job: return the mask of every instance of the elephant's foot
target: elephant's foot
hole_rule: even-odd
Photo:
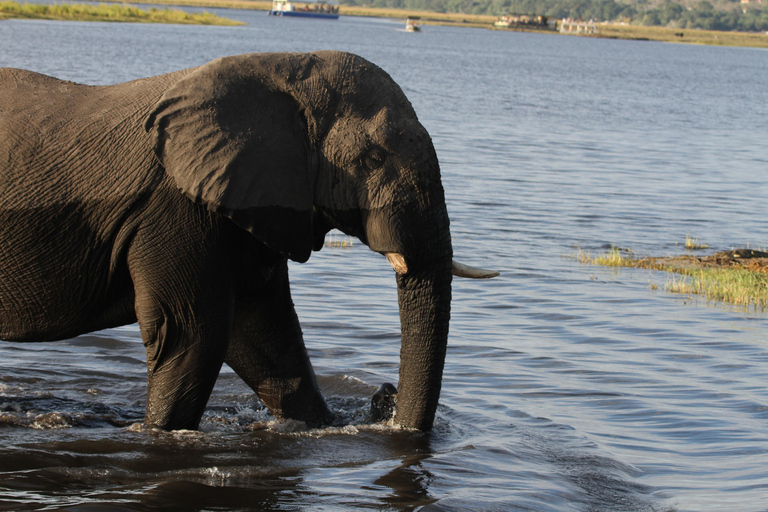
[[[377,391],[373,396],[371,400],[371,418],[372,422],[386,421],[393,417],[394,409],[397,402],[397,390],[395,386],[390,383],[386,383],[381,385]]]

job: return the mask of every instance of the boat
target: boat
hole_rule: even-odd
[[[420,17],[414,16],[409,16],[406,20],[405,30],[409,32],[416,32],[420,31]]]
[[[273,0],[272,10],[268,11],[270,15],[277,16],[302,17],[329,19],[339,19],[339,6],[338,2],[331,0],[299,0],[295,1],[283,0]]]
[[[548,28],[548,17],[540,15],[503,15],[494,24],[495,27],[500,28],[535,28],[539,29]]]

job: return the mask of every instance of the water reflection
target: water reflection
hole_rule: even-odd
[[[421,464],[432,456],[429,435],[412,434],[398,437],[394,444],[395,451],[400,454],[405,454],[400,465],[375,480],[373,485],[386,486],[392,490],[392,494],[379,498],[383,505],[405,510],[428,505],[438,500],[429,493],[429,486],[434,476]]]
[[[180,481],[164,481],[144,493],[141,499],[141,510],[175,511],[224,510],[289,510],[291,507],[284,507],[286,497],[290,497],[301,484],[301,478],[296,470],[276,478],[264,478],[243,487],[231,482],[221,485],[211,485],[199,482]]]

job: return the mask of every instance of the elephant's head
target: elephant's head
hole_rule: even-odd
[[[432,427],[440,391],[447,340],[451,298],[452,252],[449,224],[436,154],[429,136],[399,86],[382,70],[358,56],[336,52],[320,52],[309,54],[255,54],[219,59],[192,71],[166,91],[147,121],[147,129],[155,128],[155,151],[166,169],[187,196],[228,217],[272,249],[298,262],[306,261],[313,250],[320,250],[326,233],[333,227],[359,238],[373,250],[387,256],[397,273],[402,332],[400,379],[395,422],[425,431]]]

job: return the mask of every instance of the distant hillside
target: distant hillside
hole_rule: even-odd
[[[469,14],[483,14],[500,16],[506,14],[528,14],[543,15],[557,19],[570,17],[599,21],[624,21],[638,25],[661,26],[690,29],[756,31],[768,31],[768,0],[756,0],[742,4],[740,0],[716,0],[712,2],[705,0],[680,0],[676,2],[665,0],[567,0],[341,0],[341,4],[440,12],[455,12]]]

